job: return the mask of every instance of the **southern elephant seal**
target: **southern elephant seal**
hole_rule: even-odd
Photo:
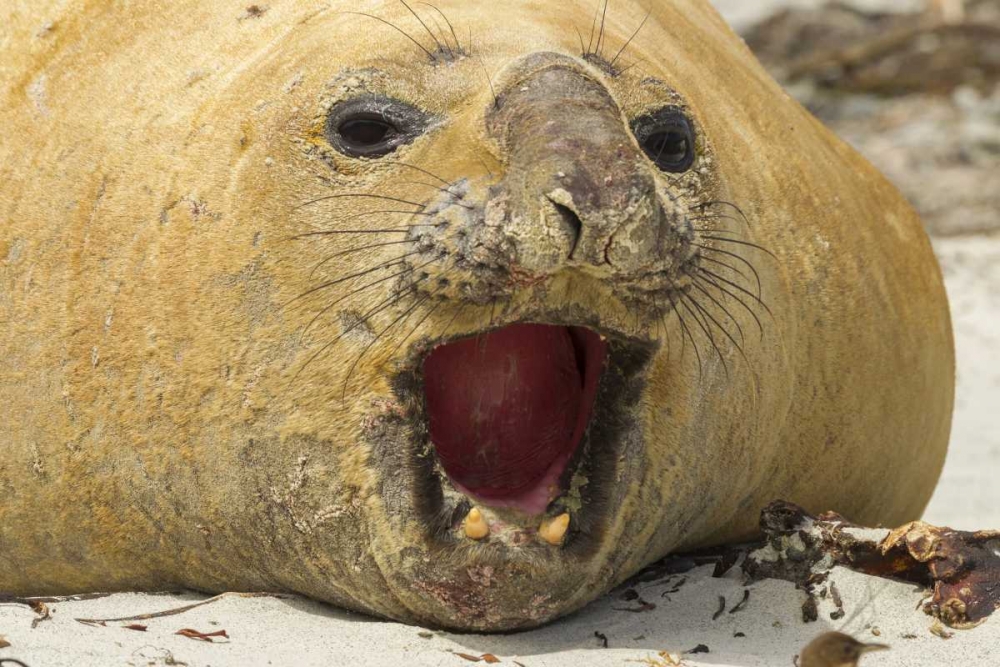
[[[460,629],[501,630],[534,626],[570,612],[667,552],[745,538],[754,533],[760,507],[779,497],[815,510],[833,509],[858,522],[898,523],[920,515],[937,478],[949,437],[954,352],[940,273],[917,215],[875,170],[780,90],[706,0],[529,2],[272,1],[267,6],[189,1],[130,3],[17,1],[2,22],[0,249],[0,590],[20,595],[168,588],[291,591],[384,617]]]

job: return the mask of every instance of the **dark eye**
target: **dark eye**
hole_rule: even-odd
[[[337,131],[344,143],[360,151],[372,148],[391,140],[398,132],[394,126],[383,118],[373,114],[365,114],[345,120],[339,127]]]
[[[343,154],[353,157],[378,158],[393,152],[400,146],[411,142],[426,130],[429,120],[428,115],[408,104],[384,96],[370,95],[339,103],[332,108],[328,117],[326,127],[327,138],[331,145]]]
[[[695,139],[693,127],[681,110],[674,107],[669,107],[636,119],[633,124],[633,131],[644,152],[663,172],[678,173],[686,171],[693,165],[695,157]]]

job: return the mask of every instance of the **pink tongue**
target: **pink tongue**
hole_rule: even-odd
[[[443,467],[453,481],[473,496],[501,501],[521,496],[542,484],[554,483],[581,436],[591,407],[585,404],[583,369],[591,365],[586,353],[574,344],[574,338],[566,327],[518,323],[488,334],[435,348],[424,362],[425,388],[431,438]],[[536,489],[534,506],[544,504],[547,489]]]

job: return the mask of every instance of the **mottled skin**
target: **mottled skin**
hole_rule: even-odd
[[[940,274],[918,217],[883,177],[780,90],[705,0],[615,1],[609,10],[600,59],[582,60],[576,26],[588,41],[593,1],[439,2],[471,56],[430,58],[391,27],[336,8],[368,12],[396,23],[434,50],[429,37],[398,2],[271,1],[262,14],[230,2],[137,2],[12,0],[0,10],[0,471],[0,590],[21,595],[189,587],[204,590],[286,590],[396,619],[451,627],[496,630],[536,625],[577,609],[640,567],[672,551],[748,537],[764,504],[779,497],[816,511],[835,510],[861,524],[896,524],[919,517],[938,477],[948,438],[953,396],[953,339]],[[600,506],[577,508],[573,521],[588,534],[563,549],[430,535],[420,511],[420,392],[393,384],[395,374],[415,364],[426,341],[522,320],[588,324],[656,350],[620,435],[630,440],[622,455],[599,463],[610,479]],[[409,297],[350,331],[350,319],[406,286],[391,280],[351,297],[303,329],[353,282],[289,302],[313,287],[402,254],[404,245],[379,247],[315,266],[344,248],[405,238],[397,234],[288,238],[317,228],[386,229],[414,221],[396,213],[342,220],[358,212],[401,207],[349,197],[304,203],[344,192],[377,192],[405,199],[445,198],[440,216],[481,242],[464,249],[448,234],[422,242],[450,256],[426,271],[467,283],[465,291],[412,287],[428,299],[409,322],[359,356],[370,339],[417,301]],[[686,312],[689,339],[665,296],[629,303],[647,268],[698,260],[695,244],[730,250],[754,264],[770,314],[743,292],[750,309],[725,301],[745,335],[746,359],[717,331],[716,350]],[[332,151],[323,134],[327,108],[365,89],[407,101],[434,116],[432,129],[385,160],[359,160]],[[629,119],[668,103],[683,104],[698,130],[698,160],[689,174],[667,178],[645,160],[628,133]],[[541,62],[564,79],[564,108],[579,94],[593,95],[593,128],[581,132],[571,115],[543,130],[493,100],[487,73],[503,103],[515,103],[519,83],[538,74]],[[566,258],[566,228],[539,193],[554,169],[598,183],[590,203],[579,203],[580,252]],[[419,166],[463,187],[465,208],[417,181],[435,181],[393,161]],[[531,132],[574,134],[581,143],[572,151],[519,141]],[[649,4],[653,11],[640,33],[611,72],[605,66],[641,21]],[[771,253],[707,238],[714,226]],[[718,265],[716,271],[756,294],[756,284]],[[718,199],[736,203],[753,227],[732,209],[695,207]],[[306,361],[346,329],[343,340],[307,365]],[[464,265],[477,252],[500,259]],[[690,287],[676,271],[665,278]]]

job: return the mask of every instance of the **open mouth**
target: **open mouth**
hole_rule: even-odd
[[[557,545],[564,556],[586,558],[599,547],[610,518],[641,474],[644,457],[642,402],[649,367],[659,346],[657,341],[640,339],[581,320],[562,322],[549,314],[539,314],[544,324],[525,320],[454,337],[415,341],[392,379],[396,406],[379,404],[364,424],[374,466],[388,473],[379,476],[380,494],[392,514],[417,516],[433,545],[451,545],[469,538],[494,550],[548,549]]]
[[[600,382],[609,360],[609,342],[599,334],[584,327],[521,323],[435,347],[424,359],[423,374],[430,439],[440,463],[455,489],[490,506],[515,508],[529,514],[541,514],[560,491],[568,465],[578,450],[593,416]]]

